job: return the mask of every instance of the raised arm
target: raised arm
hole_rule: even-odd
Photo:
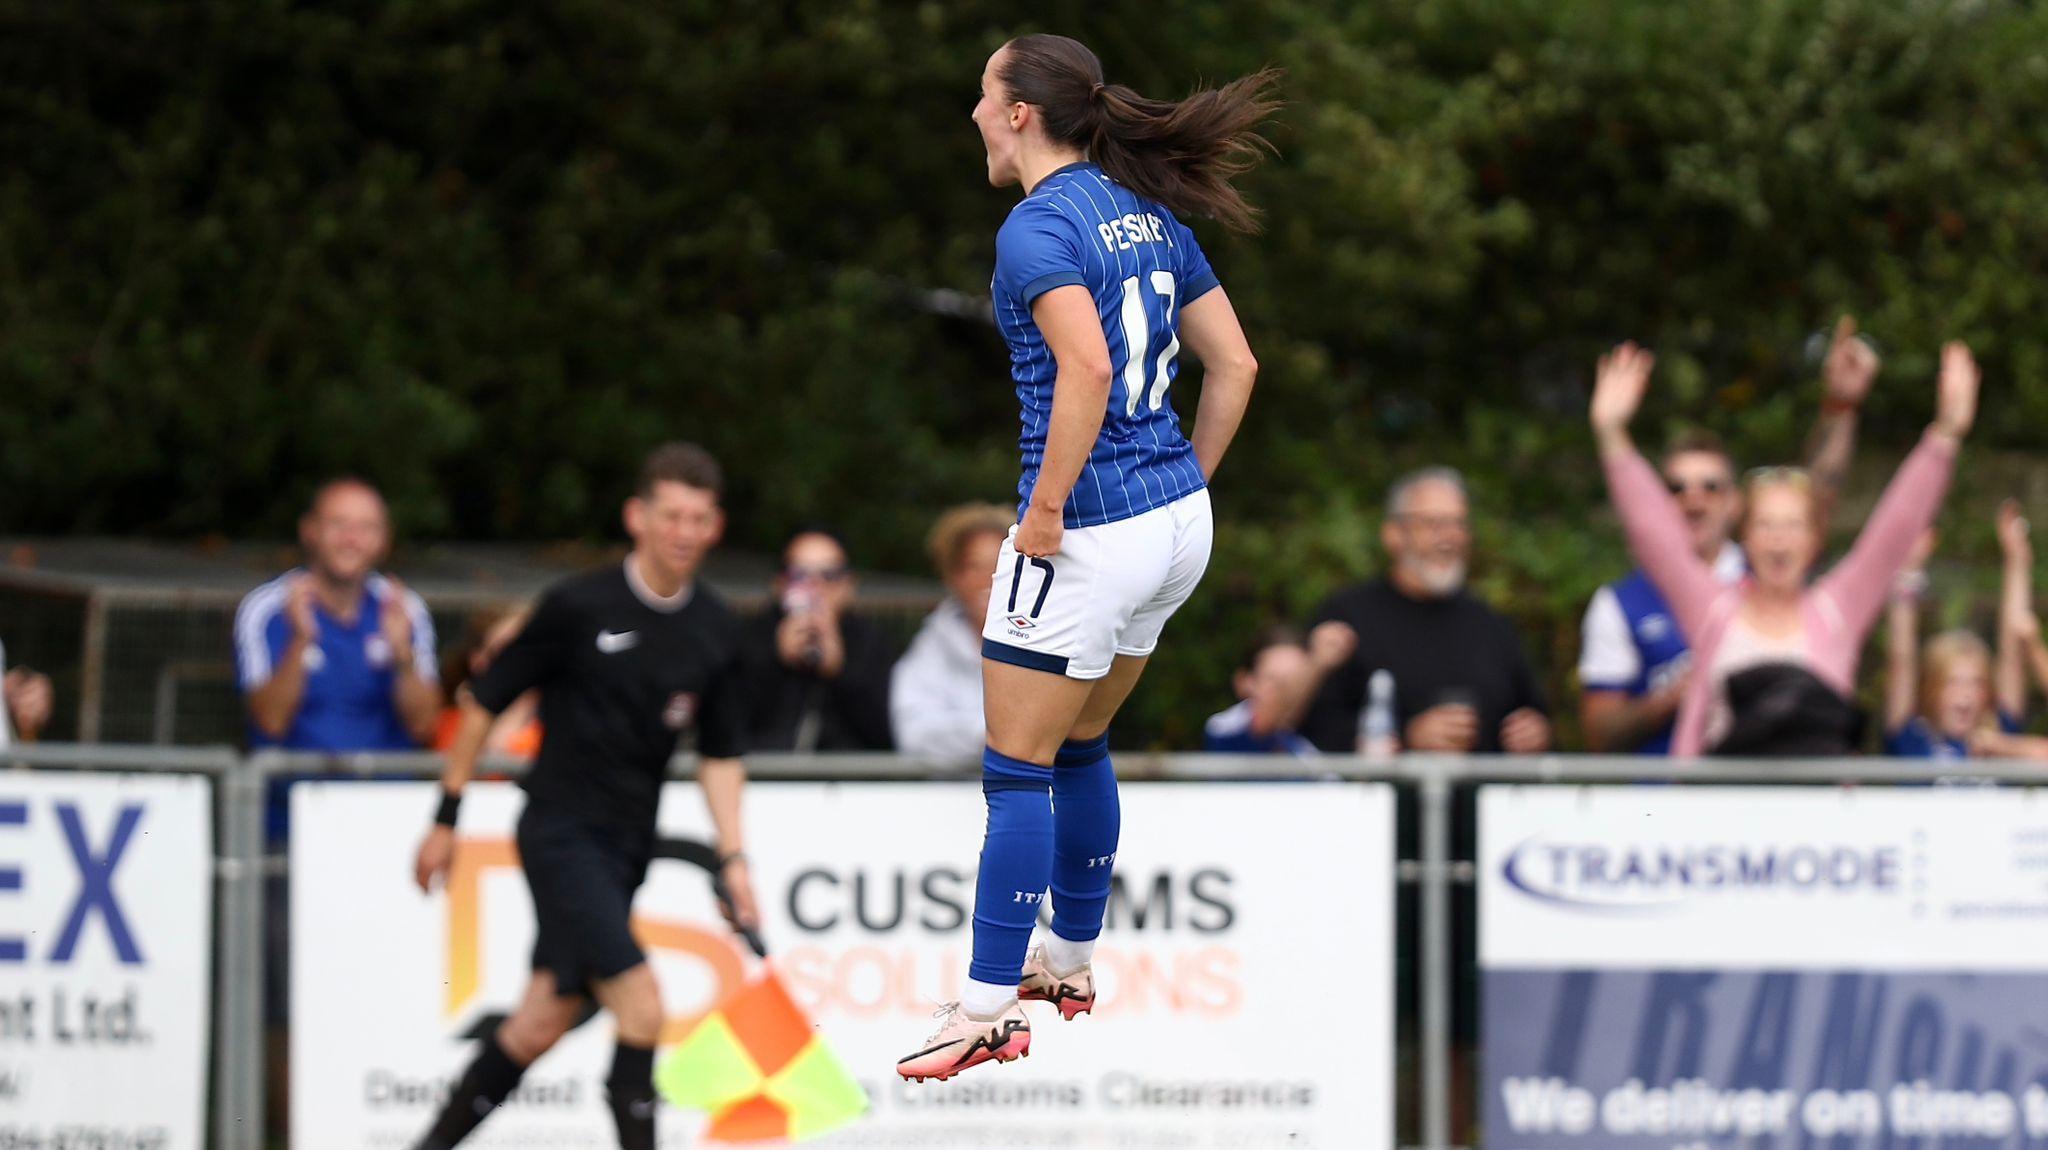
[[[2017,720],[2024,717],[2026,702],[2027,649],[2032,638],[2037,638],[2039,629],[2034,616],[2031,585],[2033,557],[2028,524],[2017,501],[2008,499],[1999,507],[1997,529],[2004,561],[1993,694],[2000,712]]]
[[[1720,587],[1710,566],[1695,555],[1684,524],[1683,514],[1654,469],[1635,448],[1627,427],[1639,408],[1655,363],[1654,354],[1627,341],[1599,360],[1590,418],[1611,496],[1634,556],[1666,599],[1685,635],[1695,640]]]
[[[1270,701],[1271,713],[1263,713],[1255,702],[1253,720],[1254,730],[1262,735],[1277,730],[1300,731],[1312,703],[1329,677],[1350,662],[1357,649],[1358,636],[1351,626],[1341,621],[1331,620],[1317,625],[1305,640],[1308,659],[1302,674],[1279,686]]]
[[[1808,442],[1809,471],[1813,480],[1817,531],[1824,537],[1853,457],[1859,412],[1882,363],[1871,343],[1857,335],[1855,318],[1845,315],[1837,323],[1823,367],[1825,391],[1820,414]]]
[[[1903,568],[1921,534],[1931,525],[1948,488],[1958,450],[1974,419],[1979,383],[1978,369],[1966,345],[1953,341],[1943,348],[1936,420],[1890,482],[1850,553],[1820,582],[1819,589],[1833,597],[1853,635],[1864,635],[1875,621],[1893,577]]]
[[[1915,715],[1918,699],[1918,662],[1919,600],[1926,587],[1925,565],[1934,548],[1935,534],[1930,531],[1923,533],[1905,570],[1896,578],[1890,599],[1887,631],[1884,729],[1887,735],[1903,728]]]

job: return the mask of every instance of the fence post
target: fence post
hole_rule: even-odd
[[[220,1057],[217,1090],[216,1143],[220,1150],[260,1150],[264,1143],[263,911],[263,842],[265,783],[260,758],[238,758],[222,779],[226,792],[223,842],[233,880],[224,896],[218,999],[216,1014]]]
[[[1420,1027],[1423,1143],[1430,1150],[1444,1150],[1452,1145],[1450,1114],[1450,983],[1454,976],[1450,940],[1450,807],[1451,785],[1447,774],[1437,765],[1423,765],[1419,781],[1421,877],[1421,931],[1418,981],[1421,997]]]
[[[215,910],[215,983],[213,995],[212,1049],[214,1070],[212,1098],[214,1145],[222,1150],[235,1150],[242,1145],[236,1131],[239,1119],[237,1091],[245,1055],[238,1018],[236,988],[243,956],[246,951],[242,891],[254,878],[241,841],[244,761],[238,756],[231,756],[215,778],[220,823],[216,830],[216,863],[219,895]]]

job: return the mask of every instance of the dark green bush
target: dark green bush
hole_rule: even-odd
[[[995,332],[953,304],[986,291],[993,232],[1014,193],[986,188],[969,111],[985,54],[1024,25],[996,4],[491,2],[449,0],[315,5],[243,3],[8,5],[0,17],[0,429],[0,531],[281,535],[318,475],[360,470],[385,486],[408,535],[506,539],[604,534],[640,449],[679,434],[713,445],[735,471],[735,542],[762,548],[805,519],[846,524],[865,564],[915,570],[928,513],[958,499],[1004,497],[1013,481],[1012,403]],[[1249,182],[1269,230],[1236,239],[1199,224],[1265,365],[1260,398],[1217,491],[1222,543],[1211,584],[1176,629],[1130,728],[1181,744],[1225,694],[1225,666],[1258,617],[1299,613],[1338,579],[1374,564],[1378,496],[1394,472],[1436,460],[1466,467],[1481,498],[1482,587],[1518,615],[1561,691],[1585,595],[1626,563],[1605,515],[1580,416],[1593,355],[1622,335],[1648,340],[1662,355],[1654,420],[1701,419],[1757,459],[1792,457],[1817,400],[1807,338],[1848,308],[1884,343],[1889,365],[1866,422],[1866,456],[1881,473],[1929,413],[1933,349],[1948,335],[1976,341],[1988,366],[1983,440],[2029,450],[2048,418],[2041,320],[2048,239],[2048,13],[2015,2],[1511,0],[1375,0],[1369,3],[1050,5],[1033,18],[1095,44],[1113,76],[1162,94],[1274,61],[1290,69],[1277,160]],[[1981,555],[1986,489],[1954,547]]]

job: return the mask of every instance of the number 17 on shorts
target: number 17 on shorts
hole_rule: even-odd
[[[1208,491],[1200,489],[1168,505],[1116,522],[1065,530],[1060,552],[1049,559],[1020,555],[1014,548],[1015,527],[1001,547],[983,633],[985,658],[1083,680],[1102,678],[1117,655],[1150,656],[1168,618],[1190,596],[1206,568],[1213,539]]]

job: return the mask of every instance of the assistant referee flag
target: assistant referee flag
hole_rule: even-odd
[[[802,1140],[825,1134],[857,1119],[867,1108],[866,1094],[849,1075],[790,995],[772,967],[713,1009],[661,1062],[655,1082],[663,1097],[680,1108],[707,1110],[713,1118],[704,1136],[722,1142]]]

